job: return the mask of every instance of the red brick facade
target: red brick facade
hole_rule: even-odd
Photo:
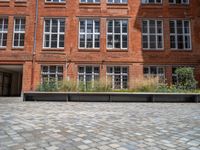
[[[161,65],[165,67],[165,76],[169,84],[172,80],[172,66],[183,65],[192,65],[195,69],[195,75],[197,80],[200,81],[200,0],[190,0],[190,5],[183,5],[179,4],[175,5],[169,4],[169,0],[163,0],[163,4],[141,4],[140,0],[128,0],[128,4],[107,4],[107,0],[100,0],[101,4],[80,4],[78,0],[68,0],[64,3],[48,3],[43,0],[38,0],[38,22],[36,22],[36,0],[2,0],[0,3],[0,16],[7,16],[9,20],[8,26],[7,47],[0,49],[0,64],[23,64],[23,80],[22,91],[34,90],[40,82],[41,76],[41,65],[48,65],[55,64],[64,66],[64,78],[77,79],[77,73],[78,65],[90,64],[91,65],[96,64],[100,66],[100,77],[106,76],[106,67],[110,65],[124,65],[129,66],[129,81],[139,77],[143,76],[143,65]],[[120,50],[116,49],[108,50],[106,47],[106,20],[110,18],[123,18],[128,19],[128,50]],[[65,18],[65,45],[64,49],[43,49],[43,42],[44,18],[48,18],[59,17]],[[141,29],[143,19],[158,19],[163,20],[164,44],[164,50],[143,50],[142,45],[142,38]],[[191,26],[192,49],[187,51],[185,50],[174,50],[170,49],[170,36],[169,19],[186,19],[190,20]],[[100,49],[79,49],[78,43],[79,31],[79,18],[98,18],[100,21]],[[26,19],[25,38],[25,46],[21,49],[12,48],[14,17],[23,15]],[[34,28],[37,23],[36,46],[34,50]]]

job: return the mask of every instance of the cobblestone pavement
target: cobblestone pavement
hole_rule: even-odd
[[[23,102],[18,100],[0,99],[0,150],[6,150],[31,149],[40,150],[44,149],[49,150],[63,149],[70,150],[183,150],[200,150],[200,104],[177,104],[173,103],[169,104],[165,103],[99,103],[47,102]]]

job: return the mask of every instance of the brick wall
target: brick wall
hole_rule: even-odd
[[[77,78],[77,65],[82,64],[99,64],[101,69],[101,77],[105,76],[107,65],[125,65],[129,66],[129,81],[143,75],[143,65],[162,65],[166,66],[166,74],[167,82],[171,83],[171,67],[174,65],[191,65],[195,66],[195,73],[196,77],[200,82],[200,73],[199,69],[200,59],[200,7],[199,0],[191,0],[189,6],[181,5],[170,5],[167,0],[163,0],[163,5],[141,5],[140,0],[129,0],[129,5],[108,5],[106,0],[101,0],[101,4],[79,4],[79,0],[67,0],[66,3],[60,4],[45,3],[44,0],[39,0],[38,23],[37,33],[36,52],[34,67],[34,73],[32,76],[32,55],[34,34],[35,12],[35,0],[30,0],[19,2],[13,0],[0,2],[0,16],[9,16],[9,26],[7,46],[5,49],[0,49],[0,64],[24,64],[23,79],[23,91],[31,90],[32,82],[34,90],[40,82],[40,69],[42,64],[60,64],[64,65],[64,77],[69,76],[69,78]],[[146,51],[142,49],[141,42],[141,24],[143,18],[147,19],[149,18],[162,19],[164,24],[164,50],[157,51],[157,50]],[[106,50],[106,18],[126,18],[129,20],[128,29],[128,51],[118,50]],[[65,36],[65,47],[63,50],[53,49],[43,49],[43,34],[44,18],[47,17],[64,17],[66,21]],[[171,18],[178,19],[188,19],[191,21],[192,39],[192,51],[187,51],[182,50],[178,51],[174,51],[170,49],[169,28],[169,21]],[[100,49],[96,50],[91,49],[83,50],[78,48],[79,17],[91,17],[100,19],[100,25],[101,33],[100,42],[101,44]],[[26,26],[25,47],[22,49],[13,49],[12,47],[14,16],[26,16]],[[35,78],[32,81],[31,76]]]

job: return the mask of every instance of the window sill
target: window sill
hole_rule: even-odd
[[[2,50],[6,50],[6,47],[0,47],[0,52]]]
[[[78,51],[83,52],[100,52],[100,49],[89,49],[87,48],[83,49],[79,48]]]
[[[128,3],[126,4],[115,4],[107,3],[108,10],[109,9],[117,9],[115,8],[120,9],[128,9]]]
[[[64,48],[43,48],[42,51],[64,51]]]
[[[128,52],[128,49],[107,49],[107,52]]]
[[[101,8],[100,3],[79,3],[79,8],[87,8],[100,9]]]
[[[15,6],[26,6],[27,0],[15,0]]]
[[[142,51],[147,52],[164,52],[166,50],[162,49],[142,49]]]
[[[169,49],[173,52],[192,52],[192,49]]]
[[[12,50],[15,51],[23,51],[24,49],[24,47],[12,47]]]
[[[62,2],[58,3],[54,2],[45,2],[44,4],[46,5],[43,7],[48,8],[65,8],[66,6],[66,2]]]
[[[148,10],[148,8],[151,9],[155,9],[155,8],[159,9],[163,8],[163,4],[162,3],[160,4],[141,4],[142,9],[143,8],[147,8]]]
[[[11,0],[4,0],[0,1],[0,7],[9,7],[10,1]]]

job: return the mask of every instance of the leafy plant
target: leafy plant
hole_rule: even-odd
[[[191,67],[182,67],[184,68],[180,68],[176,69],[175,73],[177,74],[178,80],[176,84],[176,85],[178,89],[187,90],[192,90],[196,89],[197,82],[194,77],[193,70]]]

